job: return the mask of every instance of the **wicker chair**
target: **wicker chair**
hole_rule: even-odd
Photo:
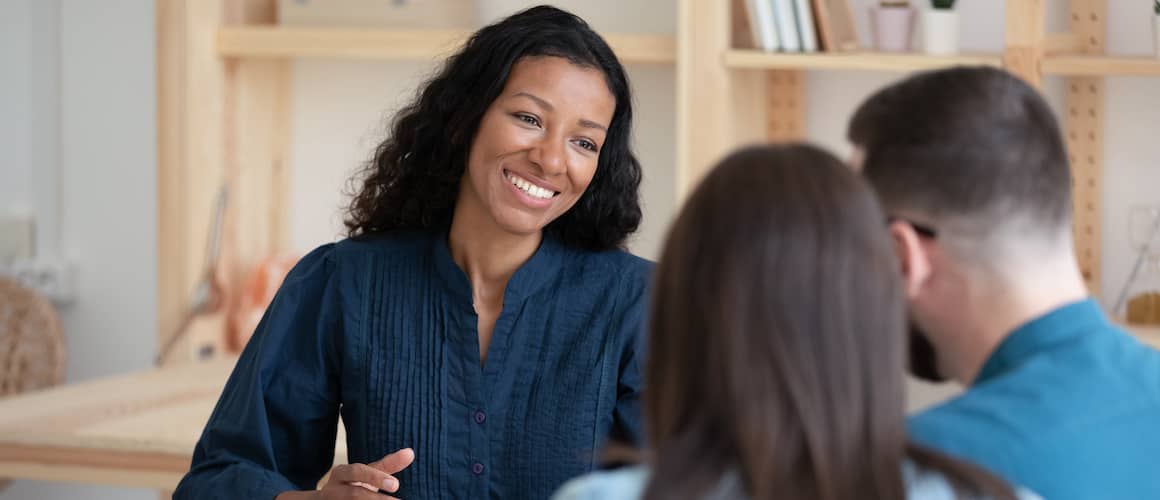
[[[57,315],[52,305],[37,293],[12,280],[0,278],[0,398],[47,387],[64,382],[65,354],[63,335]],[[7,486],[8,481],[0,479],[0,492]]]

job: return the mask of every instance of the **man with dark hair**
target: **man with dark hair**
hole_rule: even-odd
[[[886,209],[902,267],[911,316],[911,370],[920,377],[935,380],[951,378],[968,387],[962,395],[911,418],[908,428],[914,441],[977,462],[1051,499],[1160,498],[1160,355],[1112,324],[1088,295],[1076,262],[1071,235],[1071,181],[1066,152],[1056,120],[1044,100],[1026,83],[996,68],[959,68],[919,74],[874,94],[857,111],[849,127],[849,137],[856,147],[854,163],[874,187]]]

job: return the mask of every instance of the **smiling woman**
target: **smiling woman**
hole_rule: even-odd
[[[314,250],[290,273],[245,350],[195,451],[192,465],[174,498],[356,498],[380,490],[406,498],[546,498],[564,481],[591,469],[607,439],[639,442],[639,339],[650,264],[623,251],[623,243],[641,222],[638,192],[642,171],[630,147],[632,101],[624,69],[604,41],[579,18],[556,8],[536,7],[479,30],[397,117],[363,173],[348,213],[349,239]],[[346,429],[349,464],[330,467],[339,414]],[[329,469],[329,480],[320,491],[314,487]]]

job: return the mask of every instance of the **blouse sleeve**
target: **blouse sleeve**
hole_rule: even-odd
[[[614,418],[610,439],[615,442],[636,446],[643,445],[643,436],[640,398],[642,387],[643,352],[646,340],[645,329],[645,318],[647,314],[647,293],[652,265],[646,261],[641,260],[634,271],[626,274],[626,283],[621,287],[624,291],[621,299],[624,303],[619,325],[621,344],[620,367],[617,404],[614,410]]]
[[[174,493],[174,499],[247,498],[272,499],[281,492],[292,490],[312,490],[333,463],[340,399],[341,312],[331,244],[311,252],[291,270],[243,351],[196,446],[190,469]]]

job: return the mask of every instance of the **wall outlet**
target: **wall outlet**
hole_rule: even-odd
[[[35,258],[33,259],[16,259],[0,264],[0,275],[13,279],[34,290],[59,306],[71,304],[75,297],[75,287],[73,266],[64,260],[56,259]]]

